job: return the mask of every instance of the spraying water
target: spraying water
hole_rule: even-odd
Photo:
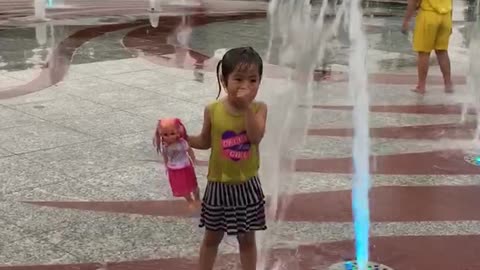
[[[469,45],[469,60],[470,58],[469,68],[467,76],[467,97],[462,106],[461,122],[463,123],[467,121],[467,115],[471,112],[471,108],[476,114],[476,121],[477,125],[476,130],[473,137],[473,143],[470,143],[470,150],[472,149],[471,145],[473,144],[474,151],[474,155],[480,156],[478,147],[478,143],[480,139],[480,63],[475,59],[479,59],[480,55],[480,21],[477,13],[477,18],[472,28],[471,33]]]
[[[472,100],[474,100],[474,108],[476,112],[476,118],[477,126],[474,138],[474,142],[480,140],[480,64],[478,60],[480,57],[480,21],[477,15],[477,19],[473,28],[472,31],[469,47],[470,59],[469,73],[467,79],[467,86],[469,90],[472,95]]]
[[[351,45],[351,51],[349,61],[349,89],[350,93],[354,99],[353,120],[354,129],[353,148],[353,157],[354,173],[352,191],[352,204],[354,220],[356,258],[359,270],[367,270],[369,257],[369,230],[370,226],[369,213],[369,202],[368,198],[370,185],[369,160],[369,150],[370,146],[369,135],[369,98],[367,86],[368,80],[366,60],[367,54],[367,40],[363,28],[363,18],[360,0],[351,0],[349,16],[349,33]]]
[[[37,23],[39,24],[35,25],[35,36],[38,44],[41,45],[45,45],[45,44],[47,40],[47,24],[45,23]]]
[[[263,159],[262,174],[268,181],[271,198],[268,213],[277,218],[281,218],[289,199],[288,194],[294,190],[291,179],[295,168],[295,150],[303,147],[310,121],[315,83],[312,75],[316,67],[322,64],[324,57],[327,43],[336,36],[343,18],[349,19],[344,26],[349,28],[351,47],[349,78],[349,91],[354,100],[354,123],[355,133],[353,150],[355,174],[353,181],[353,205],[357,260],[360,270],[366,270],[368,259],[369,214],[368,198],[369,186],[369,129],[368,125],[369,109],[369,101],[367,89],[366,57],[367,47],[366,37],[362,27],[362,12],[359,0],[342,1],[333,20],[326,17],[327,1],[323,1],[319,11],[312,8],[309,0],[272,0],[269,4],[268,15],[270,26],[270,34],[269,47],[266,56],[266,61],[276,61],[282,66],[289,68],[288,84],[283,83],[285,90],[280,92],[279,87],[269,92],[271,100],[269,122],[274,123],[270,125],[263,146],[268,157]],[[266,262],[269,248],[273,246],[271,235],[275,235],[275,224],[259,238],[260,253],[258,269],[269,269]],[[279,269],[287,263],[278,261],[273,264],[275,269]],[[288,269],[293,270],[291,263]]]
[[[268,94],[265,98],[269,106],[269,120],[266,138],[262,144],[266,157],[262,157],[262,177],[266,180],[265,184],[271,199],[267,212],[274,220],[281,219],[290,198],[288,195],[294,191],[293,174],[295,170],[295,151],[303,147],[306,140],[308,127],[310,122],[314,97],[314,91],[318,85],[314,81],[313,75],[316,68],[322,64],[324,57],[327,43],[337,35],[342,20],[347,11],[347,1],[343,1],[337,12],[336,16],[330,19],[325,15],[328,5],[327,1],[323,1],[319,10],[312,6],[309,0],[273,0],[269,3],[268,16],[270,24],[270,36],[269,47],[265,57],[267,62],[276,62],[287,70],[288,76],[287,81],[283,80],[276,85],[269,87]],[[269,251],[274,245],[273,240],[276,233],[276,222],[270,222],[269,230],[259,235],[258,239],[260,254],[257,269],[272,269],[267,263]],[[292,270],[299,269],[298,260],[292,258],[290,262],[273,261],[273,269],[287,269]],[[289,268],[282,268],[285,264]]]
[[[149,10],[152,12],[159,12],[161,11],[161,7],[162,3],[161,0],[149,0]]]
[[[148,13],[150,23],[152,27],[157,28],[159,23],[159,19],[161,15],[161,4],[160,0],[149,0],[149,15]]]
[[[45,20],[46,18],[46,1],[44,0],[34,0],[34,6],[35,18],[38,20]]]

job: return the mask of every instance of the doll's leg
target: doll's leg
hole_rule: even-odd
[[[200,201],[200,190],[198,186],[197,186],[194,191],[194,193],[193,191],[195,201]]]
[[[186,200],[188,204],[188,208],[192,211],[196,210],[199,205],[197,200],[192,198],[192,194],[190,194],[184,197]]]
[[[189,194],[185,196],[184,197],[189,204],[193,204],[194,201],[191,194]]]
[[[195,209],[195,205],[193,200],[191,196],[189,195],[184,197],[187,201],[189,210],[192,211]]]
[[[201,208],[202,202],[200,198],[200,191],[198,185],[193,192],[194,199],[194,203],[196,208]]]

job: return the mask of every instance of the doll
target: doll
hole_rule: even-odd
[[[153,140],[154,145],[158,153],[162,154],[166,170],[173,196],[178,197],[184,197],[187,201],[191,210],[198,206],[200,199],[196,175],[193,164],[195,158],[194,153],[188,144],[186,130],[181,121],[177,118],[159,119]]]

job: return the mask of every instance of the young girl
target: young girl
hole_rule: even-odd
[[[266,230],[265,213],[265,200],[258,174],[259,166],[259,146],[265,131],[267,112],[266,104],[255,101],[263,71],[263,61],[256,51],[249,47],[230,49],[223,57],[217,66],[217,78],[219,85],[217,100],[223,86],[227,96],[207,106],[204,111],[204,121],[201,133],[197,136],[191,136],[187,139],[192,148],[203,149],[211,149],[208,172],[208,182],[203,199],[200,226],[206,229],[200,251],[199,270],[212,270],[217,255],[218,247],[225,233],[229,235],[236,235],[239,243],[241,264],[243,270],[256,270],[257,252],[255,238],[255,230]]]

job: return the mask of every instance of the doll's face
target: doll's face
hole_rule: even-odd
[[[167,144],[171,144],[177,141],[180,137],[180,135],[178,131],[175,126],[164,126],[166,127],[162,127],[160,131],[161,131],[162,140]]]

